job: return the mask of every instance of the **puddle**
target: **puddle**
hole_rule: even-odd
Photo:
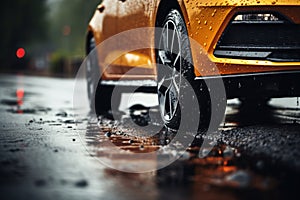
[[[243,155],[236,149],[223,145],[215,146],[206,158],[199,158],[199,149],[194,147],[187,150],[190,154],[188,158],[179,160],[173,164],[163,169],[158,171],[159,181],[163,184],[178,184],[179,179],[183,182],[187,181],[196,184],[213,186],[219,188],[235,189],[244,188],[260,190],[273,190],[278,184],[277,180],[268,176],[261,175],[250,169],[247,164],[242,159]]]
[[[210,198],[212,196],[219,199],[226,199],[230,197],[235,197],[237,190],[240,197],[266,198],[277,199],[283,197],[288,190],[292,193],[296,191],[294,187],[288,188],[285,186],[290,183],[293,185],[296,181],[289,174],[277,173],[283,166],[275,166],[273,160],[262,156],[258,157],[252,157],[238,148],[234,148],[229,144],[225,144],[218,140],[218,143],[212,150],[204,148],[200,150],[203,141],[203,137],[197,137],[186,151],[179,143],[176,147],[168,145],[173,138],[175,133],[164,129],[154,132],[149,133],[145,127],[150,125],[159,126],[160,122],[153,121],[153,116],[159,114],[157,109],[150,109],[151,115],[148,108],[139,104],[130,107],[128,111],[122,113],[119,121],[115,121],[104,117],[100,117],[99,121],[88,122],[86,134],[83,137],[90,155],[102,159],[106,157],[112,158],[121,165],[125,166],[136,164],[133,162],[142,162],[142,160],[125,160],[127,152],[141,153],[159,151],[164,151],[166,156],[172,156],[176,155],[176,151],[181,153],[181,158],[170,165],[157,171],[155,175],[156,183],[160,192],[171,190],[173,194],[184,193],[188,193],[193,195],[197,198],[205,193],[204,197]],[[246,126],[275,124],[290,123],[294,120],[288,117],[294,117],[299,120],[299,113],[297,108],[283,109],[272,104],[265,107],[261,110],[249,110],[242,108],[240,104],[236,103],[228,104],[227,114],[225,122],[221,128],[222,131],[233,130]],[[113,177],[117,174],[126,179],[126,174],[107,168],[106,171],[108,175]],[[108,141],[123,151],[110,151],[104,146]],[[127,125],[129,122],[141,128],[132,128]],[[220,190],[224,196],[220,198]],[[203,154],[208,156],[203,158]],[[183,185],[187,187],[177,187]]]
[[[268,197],[272,198],[274,192],[281,194],[285,190],[285,186],[288,182],[281,179],[283,177],[274,176],[274,172],[268,172],[267,168],[272,167],[272,163],[266,160],[262,161],[261,158],[250,158],[243,154],[239,149],[223,144],[218,144],[210,151],[207,149],[200,150],[202,139],[198,137],[198,141],[193,143],[177,161],[166,167],[155,172],[155,182],[157,186],[158,193],[166,193],[169,189],[177,196],[184,194],[199,196],[205,197],[209,198],[212,192],[217,199],[226,199],[239,191],[239,196],[247,198],[250,191],[255,191],[257,197]],[[119,162],[123,165],[130,165],[134,162],[141,162],[141,160],[124,160],[124,154],[129,151],[131,152],[140,153],[155,151],[163,149],[167,155],[172,153],[174,149],[170,147],[166,146],[168,138],[155,136],[150,138],[144,137],[138,137],[130,135],[127,130],[119,129],[114,121],[105,120],[105,123],[99,123],[89,124],[88,130],[86,134],[86,140],[90,154],[99,158],[108,157],[113,158],[115,162]],[[122,155],[117,152],[107,152],[107,149],[103,149],[103,144],[108,141],[123,150]],[[119,176],[118,180],[122,177],[126,178],[128,173],[122,173],[108,168],[106,171],[109,177]],[[145,180],[139,176],[135,176],[130,180],[139,182]],[[207,150],[210,153],[202,159],[202,154],[207,154]],[[220,190],[223,192],[220,197]]]
[[[214,147],[212,151],[204,148],[200,153],[200,148],[202,139],[198,137],[198,141],[195,142],[183,153],[181,158],[169,166],[158,171],[157,176],[158,184],[167,185],[182,183],[186,181],[203,185],[204,184],[216,187],[227,188],[249,188],[261,190],[272,190],[277,184],[277,180],[264,175],[260,175],[248,168],[249,164],[244,160],[243,156],[239,150],[228,146],[220,144]],[[105,119],[100,123],[90,123],[85,137],[90,153],[98,158],[109,157],[115,160],[122,159],[119,161],[125,165],[130,165],[131,160],[123,160],[126,152],[142,153],[162,150],[166,152],[166,155],[174,153],[174,148],[166,146],[172,138],[163,136],[162,133],[149,137],[142,137],[132,136],[129,129],[124,129],[114,121]],[[121,157],[119,152],[114,152],[104,148],[106,142],[110,142],[122,150]],[[202,154],[206,155],[209,152],[208,156],[202,158]]]
[[[39,93],[29,92],[25,92],[24,89],[20,88],[18,89],[16,89],[16,91],[12,93],[10,93],[11,98],[6,98],[1,100],[0,102],[1,104],[9,107],[9,108],[5,110],[10,113],[19,114],[35,114],[40,113],[45,114],[52,110],[53,109],[41,106],[33,106],[27,105],[29,100],[28,101],[27,97],[37,96],[38,94]]]

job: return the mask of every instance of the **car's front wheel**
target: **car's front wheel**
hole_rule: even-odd
[[[161,28],[156,35],[157,45],[156,51],[157,71],[157,88],[160,112],[163,121],[166,126],[173,129],[178,129],[183,126],[189,127],[190,125],[205,128],[208,126],[210,119],[210,102],[207,88],[202,89],[202,91],[198,90],[194,81],[195,76],[190,47],[189,39],[184,20],[180,12],[176,9],[170,9],[158,27]],[[187,124],[179,124],[183,121],[187,122],[187,120],[182,120],[183,115],[184,117],[191,116]]]

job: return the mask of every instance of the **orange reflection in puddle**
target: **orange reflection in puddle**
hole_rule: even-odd
[[[24,89],[21,88],[16,90],[17,104],[18,108],[17,106],[17,113],[22,114],[23,112],[24,111],[20,109],[20,106],[23,105],[23,100],[25,91],[24,93]]]

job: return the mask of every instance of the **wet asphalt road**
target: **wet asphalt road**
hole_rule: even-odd
[[[300,133],[300,112],[298,106],[297,98],[285,99],[273,99],[268,106],[258,109],[244,107],[235,100],[229,101],[227,106],[226,119],[217,136],[205,135],[196,139],[177,161],[165,168],[156,171],[144,173],[129,173],[121,172],[104,165],[100,162],[102,158],[112,158],[114,163],[125,168],[140,163],[151,164],[146,162],[143,158],[139,160],[124,160],[128,152],[143,152],[163,149],[167,154],[172,151],[165,144],[169,139],[168,134],[148,138],[144,136],[140,137],[135,136],[144,130],[126,128],[126,120],[144,121],[143,113],[136,112],[131,118],[124,110],[122,121],[113,121],[102,117],[100,121],[91,120],[86,116],[75,117],[78,121],[74,121],[74,112],[72,103],[74,83],[73,79],[47,78],[24,76],[0,75],[0,130],[0,185],[1,199],[296,199],[299,180],[300,155],[299,151]],[[205,138],[217,143],[207,156],[202,159],[202,155],[207,153],[208,149],[200,149],[202,143]],[[122,152],[107,152],[102,145],[109,141],[120,148]],[[151,159],[152,165],[156,161]]]

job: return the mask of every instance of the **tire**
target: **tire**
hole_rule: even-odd
[[[161,24],[156,24],[163,30],[156,33],[157,48],[156,52],[157,72],[157,88],[161,117],[165,126],[169,128],[177,130],[182,127],[187,128],[191,126],[197,126],[197,130],[207,128],[210,120],[210,107],[209,94],[205,84],[195,84],[194,78],[195,78],[189,39],[185,23],[181,13],[176,9],[170,9],[163,18]],[[181,120],[184,117],[195,116],[190,118],[187,124],[179,124],[182,122],[187,120]],[[167,34],[173,35],[170,38]],[[202,89],[200,91],[200,85],[202,85]],[[197,107],[198,109],[193,109]]]
[[[95,91],[96,91],[99,79],[99,75],[98,77],[97,74],[100,74],[98,64],[98,60],[94,53],[92,51],[96,46],[94,37],[91,37],[88,42],[87,49],[87,55],[89,55],[87,58],[86,66],[86,70],[87,88],[87,93],[89,102],[89,106],[91,111],[94,111],[95,107]]]
[[[101,84],[101,77],[100,68],[98,64],[98,60],[97,53],[96,48],[95,50],[96,45],[94,37],[90,37],[88,41],[87,50],[87,55],[88,53],[86,68],[87,88],[90,110],[92,113],[96,113],[97,116],[101,115],[105,115],[107,116],[111,115],[110,110],[111,112],[111,100],[112,94],[114,87],[110,86],[105,86]]]

